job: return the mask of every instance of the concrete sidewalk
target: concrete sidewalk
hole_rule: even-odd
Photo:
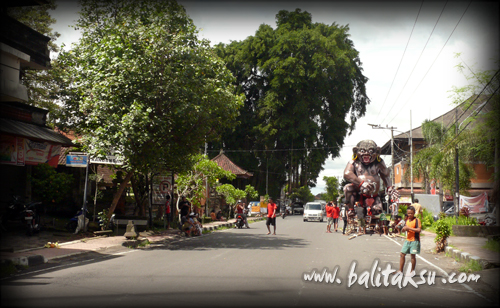
[[[24,266],[33,266],[46,263],[50,260],[60,258],[72,256],[94,251],[101,251],[105,249],[127,245],[127,243],[130,241],[123,236],[101,236],[97,237],[87,238],[69,242],[59,243],[59,248],[47,248],[41,247],[23,250],[5,251],[0,252],[0,260],[5,261]],[[147,231],[138,233],[138,239],[147,240],[152,243],[168,239],[180,238],[183,237],[178,229],[170,229],[160,232],[155,232]],[[220,221],[203,224],[203,231],[209,231],[216,230],[222,227],[234,227],[235,218],[225,222]],[[248,217],[249,222],[261,220],[264,218],[258,217]]]

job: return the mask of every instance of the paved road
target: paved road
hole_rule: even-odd
[[[374,263],[378,260],[378,268],[374,268],[373,283],[385,281],[379,273],[389,264],[395,269],[399,265],[399,243],[383,236],[363,236],[350,240],[340,233],[326,234],[326,223],[302,222],[301,216],[290,216],[285,219],[278,218],[277,236],[268,235],[264,222],[252,223],[250,229],[232,229],[197,238],[191,238],[169,243],[157,244],[145,250],[135,250],[123,249],[109,255],[97,255],[91,260],[66,260],[59,264],[51,264],[32,272],[3,281],[1,287],[1,305],[29,307],[97,307],[215,306],[333,306],[442,306],[447,307],[498,306],[497,294],[479,291],[478,282],[443,284],[442,280],[454,269],[447,260],[432,260],[432,255],[421,254],[428,262],[418,259],[417,274],[424,269],[435,273],[435,283],[431,285],[423,284],[416,288],[410,284],[402,288],[390,284],[392,275],[388,287],[375,287],[371,285],[369,274]],[[331,274],[338,267],[336,278],[341,281],[332,283],[306,281],[303,276],[316,268],[321,273],[326,267]],[[354,264],[357,281],[349,287],[349,268]],[[417,283],[421,278],[413,278]]]

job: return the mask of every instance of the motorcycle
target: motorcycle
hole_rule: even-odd
[[[287,215],[287,211],[285,210],[283,210],[280,214],[283,220]]]
[[[32,236],[35,232],[37,232],[41,231],[40,214],[40,207],[42,203],[40,202],[33,202],[29,204],[28,204],[25,209],[23,213],[24,213],[24,218],[27,228],[27,234],[28,236]]]
[[[78,226],[78,222],[79,218],[83,213],[83,208],[76,213],[74,217],[72,217],[66,225],[66,229],[71,232],[77,232],[76,230]],[[88,225],[88,219],[85,217],[84,217],[86,225],[87,223]],[[101,226],[101,221],[99,218],[99,223]],[[88,210],[86,210],[87,215],[88,214]]]
[[[12,197],[13,201],[8,205],[7,212],[2,215],[2,223],[5,224],[10,220],[11,221],[20,221],[24,223],[24,212],[26,208],[26,206],[22,201],[21,203],[21,198],[15,195]]]
[[[243,216],[241,214],[237,214],[236,219],[235,226],[240,229],[245,225],[245,222]]]

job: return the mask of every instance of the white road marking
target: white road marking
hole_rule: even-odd
[[[448,273],[438,266],[427,260],[419,255],[416,257],[422,260],[428,264],[436,268],[437,269],[447,278],[449,277]],[[469,286],[465,284],[459,284],[462,286],[468,290],[469,290],[469,292],[473,293],[478,296],[490,302],[493,302],[474,290]],[[402,246],[401,244],[389,237],[385,235],[383,236],[390,240],[397,244],[397,245]],[[452,289],[447,289],[450,290],[454,290]]]

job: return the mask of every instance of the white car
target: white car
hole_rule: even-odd
[[[309,221],[318,221],[323,222],[323,214],[322,207],[321,203],[317,202],[310,202],[305,205],[304,204],[303,219],[304,222]]]

